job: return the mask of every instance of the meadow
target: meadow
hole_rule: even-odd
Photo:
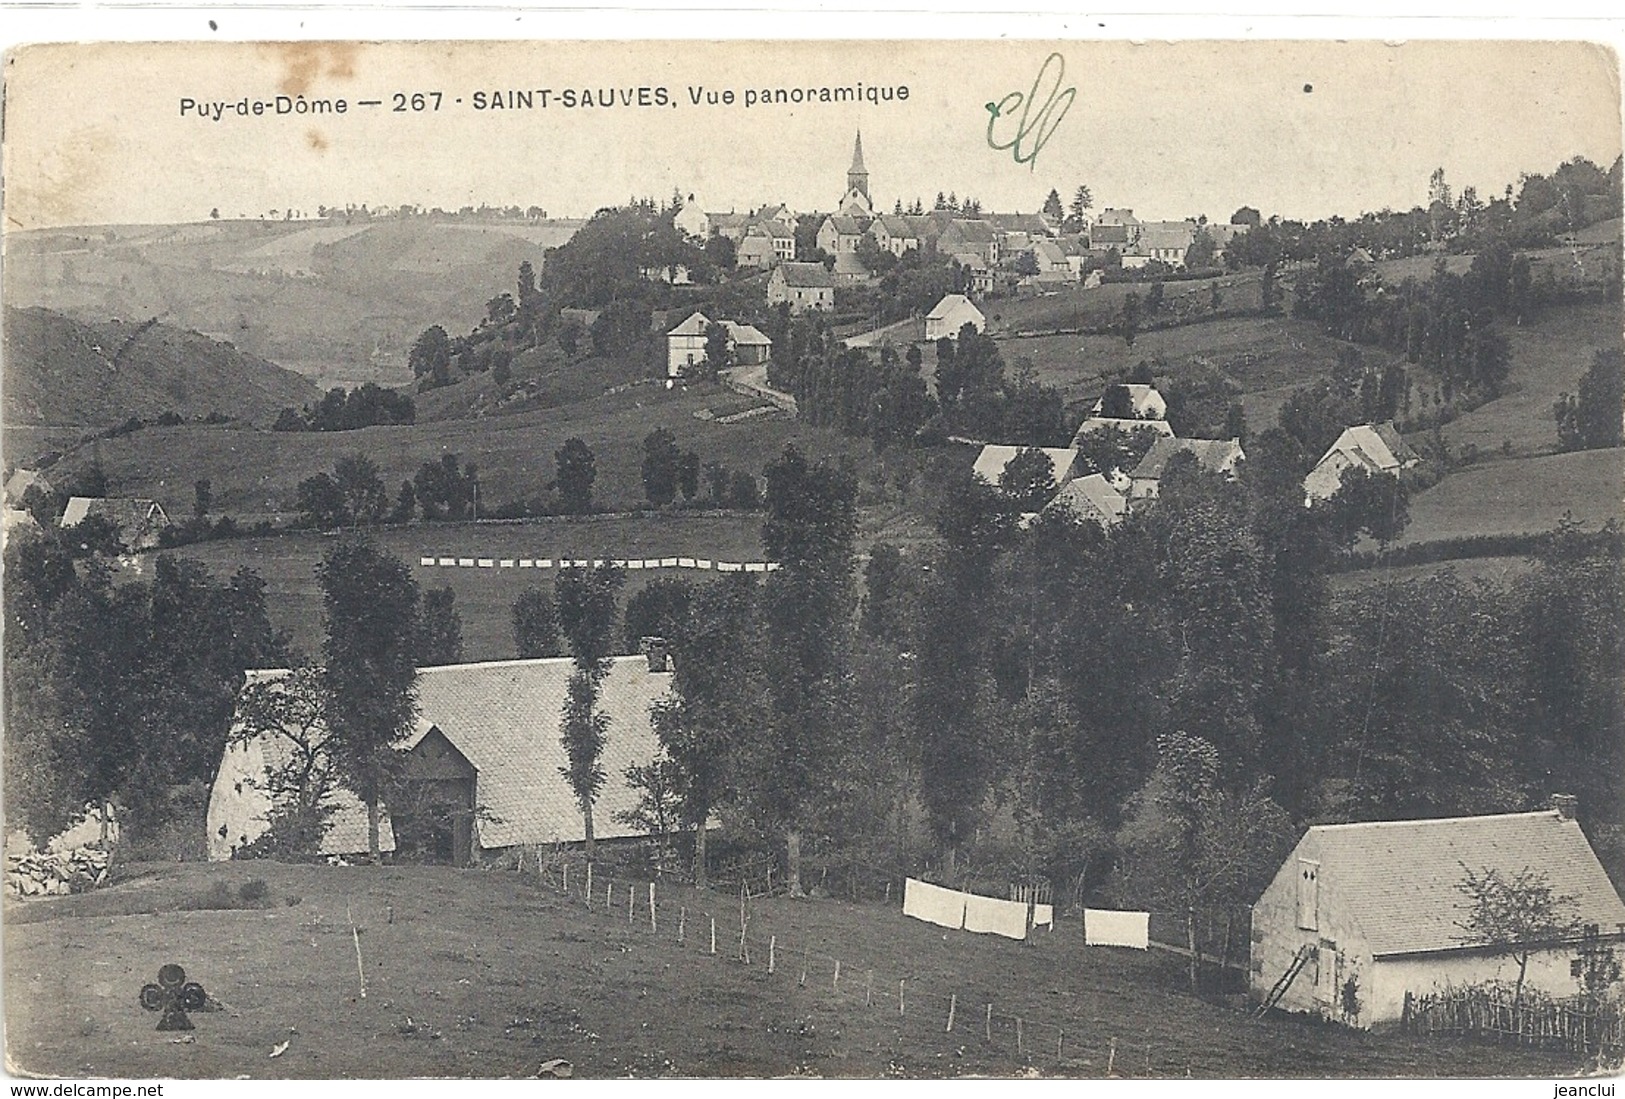
[[[1625,450],[1609,449],[1484,462],[1458,470],[1410,500],[1410,523],[1400,540],[1400,545],[1468,535],[1535,532],[1553,529],[1566,514],[1591,529],[1621,516],[1622,491],[1625,487]]]
[[[1171,955],[1084,947],[1075,917],[1026,944],[939,929],[901,916],[896,904],[754,898],[748,905],[749,963],[738,958],[739,898],[659,883],[656,930],[647,922],[647,885],[622,878],[607,910],[600,892],[608,882],[600,864],[593,911],[583,905],[579,872],[568,896],[528,875],[441,867],[341,867],[236,862],[129,865],[120,884],[87,895],[6,903],[5,988],[9,1068],[19,1075],[151,1078],[528,1078],[553,1059],[564,1059],[577,1077],[901,1077],[1016,1076],[1124,1078],[1565,1076],[1585,1068],[1577,1057],[1303,1023],[1283,1016],[1253,1021],[1239,1005],[1196,998],[1182,989],[1180,959]],[[167,962],[179,962],[224,1008],[192,1015],[196,1030],[177,1040],[136,1004],[136,993]],[[711,914],[717,921],[717,954],[709,953]],[[958,1008],[954,1029],[945,1028],[951,996]],[[1019,1053],[1014,1018],[1025,1022]],[[238,899],[257,880],[253,902]]]

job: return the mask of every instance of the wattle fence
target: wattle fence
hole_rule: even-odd
[[[1589,1005],[1568,1001],[1539,1000],[1517,1004],[1503,991],[1478,988],[1468,988],[1420,995],[1406,992],[1401,1026],[1409,1032],[1426,1035],[1445,1034],[1589,1053],[1605,1059],[1618,1058],[1625,1047],[1625,1015],[1617,1002]]]

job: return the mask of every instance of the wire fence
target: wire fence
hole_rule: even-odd
[[[1159,1059],[1150,1044],[1121,1042],[1117,1037],[1018,1014],[964,988],[945,987],[940,975],[925,976],[868,965],[865,959],[839,956],[788,935],[753,930],[753,903],[785,892],[783,883],[748,861],[738,866],[730,886],[738,903],[718,892],[682,893],[672,900],[672,886],[693,884],[684,874],[665,874],[658,880],[631,877],[613,867],[568,858],[559,853],[536,848],[533,859],[520,861],[519,870],[533,873],[539,884],[637,939],[662,943],[732,964],[755,967],[793,987],[818,990],[846,1008],[894,1017],[899,1038],[927,1042],[934,1052],[980,1040],[987,1052],[1008,1057],[1017,1065],[1055,1069],[1088,1066],[1109,1076],[1156,1076]]]

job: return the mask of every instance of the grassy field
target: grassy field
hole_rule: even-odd
[[[1481,452],[1499,451],[1509,443],[1511,454],[1545,454],[1555,450],[1557,438],[1552,406],[1561,393],[1575,393],[1579,380],[1592,363],[1595,350],[1620,347],[1625,314],[1619,306],[1598,303],[1555,310],[1522,327],[1504,327],[1510,345],[1511,367],[1508,394],[1466,414],[1444,427],[1445,440],[1455,449],[1471,444]]]
[[[380,546],[407,562],[423,590],[451,586],[462,621],[466,660],[474,661],[515,658],[510,606],[522,591],[539,585],[551,589],[553,572],[537,569],[421,566],[423,556],[495,559],[694,556],[726,561],[753,561],[761,558],[759,513],[709,513],[698,515],[645,515],[591,520],[550,519],[520,523],[422,524],[379,531]],[[310,655],[318,654],[323,632],[321,596],[313,572],[334,537],[304,532],[273,537],[237,539],[191,545],[167,552],[202,561],[220,578],[246,565],[265,579],[267,605],[274,627],[290,631],[295,646]],[[620,595],[622,604],[651,577],[674,576],[696,580],[713,574],[688,570],[663,569],[656,572],[630,572]]]
[[[216,512],[247,519],[294,516],[298,482],[318,472],[331,472],[339,459],[358,452],[371,457],[392,494],[424,464],[450,452],[480,467],[481,501],[489,508],[509,500],[542,498],[555,475],[554,452],[571,436],[582,437],[596,458],[595,502],[609,510],[624,510],[642,505],[642,439],[658,425],[670,429],[680,447],[695,450],[703,463],[713,461],[756,475],[791,442],[811,456],[849,457],[862,470],[874,464],[868,443],[770,416],[725,425],[693,415],[733,400],[735,395],[712,385],[668,392],[657,385],[525,413],[326,433],[278,433],[265,430],[189,426],[151,429],[82,449],[63,461],[65,470],[99,459],[112,478],[111,493],[156,498],[173,514],[189,514],[194,481],[211,478]]]
[[[1239,387],[1250,426],[1256,431],[1274,423],[1278,409],[1292,388],[1328,374],[1343,344],[1323,336],[1312,322],[1279,317],[1226,319],[1140,334],[1131,348],[1116,336],[1057,336],[1001,339],[1000,348],[1008,365],[1030,361],[1040,381],[1060,388],[1068,402],[1098,396],[1104,375],[1129,369],[1141,361],[1206,362],[1218,368]],[[1366,361],[1380,363],[1386,356],[1378,349],[1364,348]]]
[[[1622,490],[1625,486],[1625,450],[1614,449],[1485,462],[1454,473],[1410,501],[1411,521],[1400,542],[1408,543],[1479,534],[1534,532],[1552,529],[1566,512],[1590,528],[1621,515]]]
[[[1066,1076],[1158,1078],[1560,1076],[1583,1069],[1575,1057],[1264,1019],[1181,992],[1178,959],[1163,954],[1087,949],[1071,920],[1029,945],[938,929],[903,917],[894,907],[829,900],[752,902],[750,964],[738,960],[739,906],[733,897],[659,886],[657,933],[642,906],[626,920],[624,884],[607,913],[514,874],[434,867],[346,868],[230,863],[131,867],[132,881],[90,895],[8,903],[5,960],[8,1057],[12,1071],[32,1075],[201,1078],[531,1077],[550,1058],[568,1059],[577,1077],[813,1076],[844,1077]],[[175,960],[225,1007],[195,1014],[192,1041],[173,1042],[136,1003],[137,989]],[[259,908],[177,911],[211,895],[233,899],[251,877],[267,883]],[[710,953],[706,912],[717,917],[717,956]],[[944,1030],[950,994],[958,999],[955,1029]],[[776,940],[775,973],[766,966],[769,936]],[[686,909],[684,942],[676,940],[679,909]],[[1016,1050],[1016,1016],[1024,1020],[1022,1052]],[[904,1014],[898,1012],[898,980],[904,981]],[[995,1005],[990,1039],[985,1004]],[[357,950],[367,979],[361,996]]]
[[[1137,293],[1143,302],[1149,290],[1150,283],[1111,283],[1088,289],[1078,284],[1040,292],[1023,292],[1020,296],[994,299],[984,304],[990,333],[1000,337],[1026,332],[1092,327],[1117,322],[1121,316],[1123,300],[1131,292]],[[1218,284],[1223,308],[1258,305],[1261,277],[1257,270],[1225,274],[1213,279],[1165,281],[1164,285],[1165,307],[1170,313],[1200,313],[1209,309],[1213,285]]]

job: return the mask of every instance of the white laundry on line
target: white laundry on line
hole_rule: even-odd
[[[966,931],[996,934],[1019,940],[1025,939],[1027,932],[1027,904],[972,894],[967,894],[965,902],[965,918],[964,927]]]
[[[1129,947],[1144,950],[1148,948],[1148,935],[1149,913],[1141,911],[1100,910],[1086,908],[1084,914],[1085,945]]]
[[[906,880],[903,911],[905,915],[940,926],[958,929],[964,926],[965,895],[953,890],[946,889],[910,878]]]

